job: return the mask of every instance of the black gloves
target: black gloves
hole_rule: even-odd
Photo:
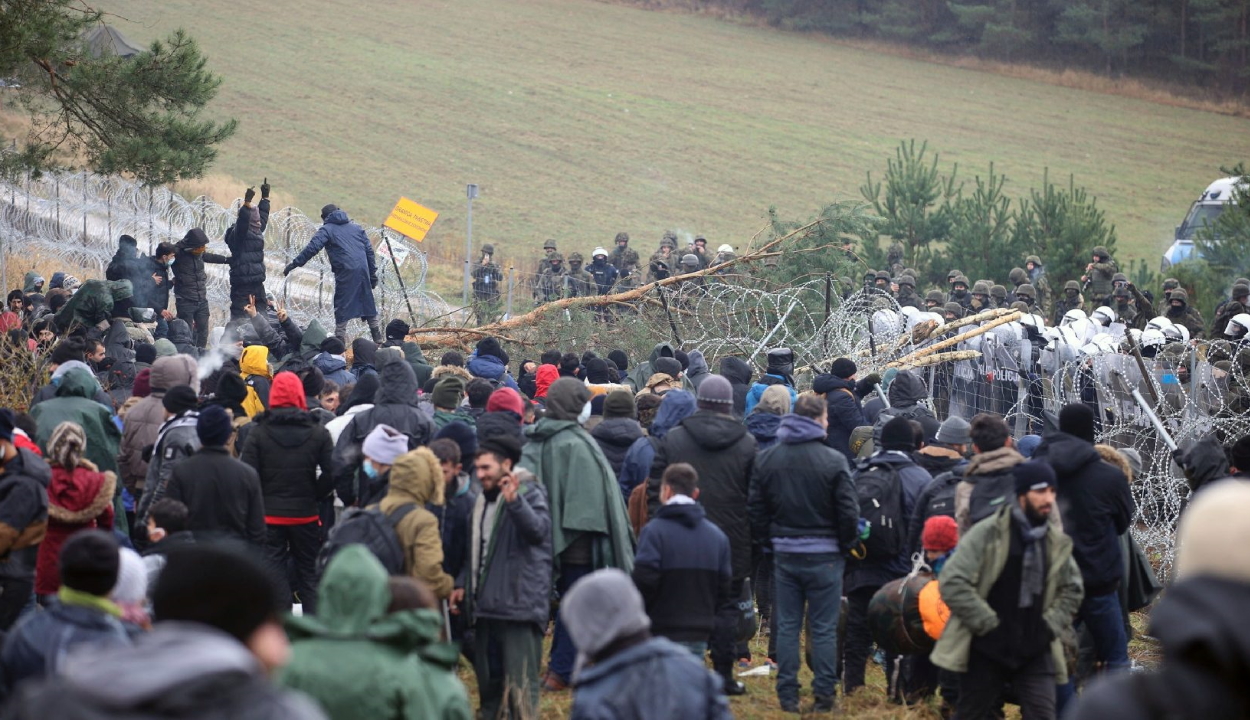
[[[250,204],[255,196],[255,189],[250,187],[245,191],[245,203]]]
[[[267,181],[267,176],[260,187],[261,191],[262,199],[268,199],[270,194],[270,186]]]
[[[293,263],[288,263],[285,267],[283,271],[283,275],[286,276],[290,274],[297,266]]]

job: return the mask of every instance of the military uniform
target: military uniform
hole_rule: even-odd
[[[1118,270],[1118,266],[1106,248],[1098,246],[1091,252],[1096,259],[1088,266],[1086,278],[1088,280],[1093,308],[1104,305],[1114,289],[1113,279]]]
[[[483,255],[481,260],[472,271],[474,297],[478,302],[498,302],[501,292],[500,286],[503,280],[503,274],[501,268],[493,261],[494,247],[488,244],[483,247]]]
[[[1080,292],[1080,286],[1075,280],[1066,282],[1063,296],[1056,301],[1054,307],[1053,324],[1057,326],[1061,324],[1064,316],[1070,311],[1074,309],[1083,309],[1085,303],[1084,298]]]
[[[990,287],[990,303],[992,308],[997,309],[1006,308],[1008,304],[1006,287],[997,284]]]
[[[1174,278],[1166,278],[1163,283],[1162,288],[1162,298],[1158,303],[1156,307],[1156,314],[1160,316],[1166,315],[1170,307],[1169,303],[1172,292],[1179,287],[1179,281]]]
[[[563,256],[557,252],[553,252],[549,257],[549,263],[539,278],[535,291],[535,298],[538,305],[563,298],[565,293],[567,272],[563,265]]]
[[[1045,311],[1036,303],[1036,290],[1031,284],[1026,283],[1017,287],[1015,293],[1016,302],[1023,303],[1031,314],[1044,314]]]
[[[947,300],[948,303],[952,302],[960,305],[966,311],[972,308],[972,296],[968,291],[968,280],[964,275],[958,275],[951,283],[952,290]]]
[[[582,297],[598,294],[593,276],[583,268],[584,259],[580,252],[569,255],[569,267],[567,273],[567,297]]]
[[[675,240],[669,240],[666,236],[661,242],[660,248],[649,258],[648,282],[655,282],[673,275],[674,266],[681,260],[675,251]]]
[[[892,277],[899,277],[906,273],[906,269],[903,265],[905,249],[902,243],[896,242],[890,246],[887,255],[887,269]]]
[[[1214,338],[1224,337],[1226,328],[1229,321],[1238,314],[1247,313],[1247,307],[1250,300],[1246,295],[1250,295],[1250,286],[1236,285],[1232,293],[1232,299],[1224,303],[1217,309],[1217,313],[1211,327],[1209,337]]]
[[[1173,324],[1184,326],[1189,332],[1191,340],[1201,338],[1205,330],[1205,324],[1199,312],[1189,304],[1187,291],[1179,287],[1172,291],[1166,316]],[[1179,306],[1175,305],[1177,301],[1181,302]]]
[[[1115,310],[1119,319],[1127,328],[1144,329],[1145,319],[1137,310],[1136,303],[1127,287],[1116,288],[1113,294],[1114,304],[1110,306]]]
[[[1035,301],[1036,306],[1044,312],[1049,312],[1056,299],[1047,278],[1045,269],[1039,257],[1035,255],[1031,255],[1026,258],[1026,271],[1029,283],[1036,290]]]
[[[615,237],[616,245],[609,259],[610,264],[618,270],[619,276],[617,283],[619,290],[628,290],[638,286],[638,273],[640,261],[638,253],[628,246],[629,237],[627,233],[621,232]]]
[[[989,284],[983,281],[977,281],[972,287],[970,307],[974,314],[993,309],[993,307],[990,302],[990,288]]]
[[[924,303],[924,308],[931,311],[942,312],[946,299],[945,295],[939,290],[931,290],[926,296]]]
[[[897,301],[900,307],[913,307],[919,309],[924,309],[924,305],[921,300],[915,289],[915,281],[913,277],[905,275],[898,278],[898,283],[899,289],[897,297]]]

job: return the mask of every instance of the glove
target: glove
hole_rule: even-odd
[[[286,276],[290,274],[297,266],[293,263],[288,263],[285,267],[283,271],[283,275]]]
[[[260,187],[261,191],[262,199],[268,199],[270,194],[270,186],[267,181],[267,176]]]
[[[245,191],[245,203],[250,204],[255,196],[255,189],[250,187]]]
[[[378,279],[376,276],[372,277],[371,276],[370,283],[371,289],[376,289],[376,288],[378,284]]]

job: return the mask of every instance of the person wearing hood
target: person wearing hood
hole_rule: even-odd
[[[336,417],[326,425],[336,446],[343,431],[351,420],[353,416],[373,407],[373,402],[380,384],[377,375],[367,375],[350,388],[346,397],[342,399],[335,413]]]
[[[550,505],[556,593],[563,594],[579,579],[599,567],[616,567],[629,572],[633,567],[634,545],[624,501],[618,493],[615,473],[597,443],[580,425],[589,417],[590,391],[577,378],[565,377],[553,383],[547,396],[547,415],[524,431],[528,439],[518,466],[530,472],[545,484]],[[561,690],[568,687],[572,675],[575,649],[563,624],[557,621],[545,684],[548,689]]]
[[[153,445],[166,416],[162,403],[164,396],[170,388],[181,385],[196,387],[198,383],[198,368],[194,360],[184,354],[168,358],[158,358],[153,364],[150,376],[150,394],[130,409],[125,418],[118,462],[123,486],[137,499],[143,494],[149,463],[144,456],[144,448]]]
[[[41,387],[33,396],[30,404],[31,408],[55,397],[61,380],[69,370],[77,368],[94,374],[90,366],[84,361],[83,348],[79,342],[67,339],[59,342],[54,347],[49,358],[49,368],[52,372],[50,381]],[[106,407],[112,408],[112,399],[98,384],[93,399]]]
[[[94,395],[99,386],[96,380],[89,372],[79,369],[70,369],[62,378],[58,386],[57,397],[32,408],[30,414],[37,424],[38,430],[36,440],[47,456],[53,430],[63,422],[70,422],[79,426],[85,435],[86,442],[85,458],[94,464],[99,471],[116,473],[121,432],[113,421],[110,409],[95,401]]]
[[[1095,447],[1095,415],[1087,405],[1077,403],[1066,406],[1060,410],[1058,431],[1045,435],[1032,460],[1048,462],[1058,477],[1057,507],[1062,510],[1062,528],[1072,539],[1072,554],[1079,568],[1085,592],[1078,614],[1078,621],[1085,625],[1093,638],[1097,659],[1113,670],[1127,670],[1130,664],[1127,652],[1127,642],[1118,590],[1123,577],[1125,560],[1119,537],[1128,530],[1137,509],[1126,477],[1119,468],[1104,461]]]
[[[42,293],[45,282],[45,279],[37,272],[32,270],[26,273],[23,280],[23,294],[28,295]]]
[[[313,366],[320,370],[325,379],[337,383],[341,388],[355,383],[357,379],[355,375],[347,369],[345,354],[346,349],[343,341],[336,336],[328,336],[320,343],[320,352],[311,361]]]
[[[534,397],[537,399],[545,399],[550,387],[559,377],[559,371],[556,365],[548,364],[542,364],[537,367],[535,374],[535,392]]]
[[[506,701],[506,718],[537,718],[543,636],[550,617],[552,585],[552,526],[545,487],[528,472],[515,469],[521,457],[521,445],[507,435],[483,439],[474,465],[482,490],[474,504],[470,526],[469,551],[450,603],[452,613],[469,617],[475,629],[473,662],[481,701],[480,718],[498,718]]]
[[[351,369],[353,376],[358,378],[367,373],[376,372],[378,345],[366,338],[358,338],[353,340],[351,346],[353,358]]]
[[[262,551],[265,547],[266,531],[264,502],[259,478],[254,467],[232,457],[226,447],[234,431],[229,414],[221,406],[209,405],[199,412],[195,420],[195,430],[201,448],[173,467],[164,497],[183,503],[188,509],[187,527],[202,539],[212,538],[245,543],[254,551]]]
[[[328,563],[317,592],[323,599],[317,616],[288,617],[286,627],[291,643],[291,659],[275,679],[280,686],[306,693],[318,703],[331,720],[349,720],[365,717],[378,720],[467,720],[472,717],[466,690],[455,674],[458,654],[454,646],[441,642],[442,618],[438,610],[410,602],[411,592],[396,595],[381,563],[363,546],[347,546]]]
[[[591,435],[598,444],[604,456],[608,461],[618,482],[627,452],[634,442],[643,437],[643,431],[635,416],[636,410],[634,398],[628,390],[621,389],[609,393],[603,402],[603,420],[591,430]]]
[[[663,637],[653,637],[650,632],[651,620],[643,609],[643,597],[626,574],[616,569],[605,569],[594,573],[575,585],[560,609],[560,617],[568,626],[578,648],[577,669],[571,719],[580,720],[610,716],[624,720],[641,720],[653,718],[703,718],[725,720],[732,717],[727,700],[721,691],[719,678],[707,670],[684,648]]]
[[[653,349],[648,360],[633,367],[626,378],[622,378],[621,383],[627,385],[633,389],[635,393],[645,388],[649,379],[657,371],[654,367],[655,361],[662,357],[675,358],[675,349],[670,343],[658,343]]]
[[[35,590],[37,596],[52,596],[60,589],[59,555],[67,540],[77,532],[98,528],[111,532],[114,520],[113,496],[116,485],[116,474],[111,472],[99,472],[97,467],[83,457],[86,439],[81,428],[70,422],[63,422],[53,430],[48,447],[52,470],[52,477],[47,489],[48,505],[47,532],[38,549]]]
[[[741,597],[743,583],[750,574],[752,563],[752,547],[749,522],[746,509],[750,477],[756,454],[756,441],[733,415],[733,392],[729,381],[720,376],[713,376],[703,382],[697,397],[698,410],[667,432],[657,446],[646,490],[649,518],[659,511],[659,486],[664,471],[671,462],[688,462],[699,473],[702,502],[709,520],[730,538],[734,579],[732,590],[733,597]],[[733,663],[740,655],[735,647],[736,618],[732,608],[722,608],[710,642],[713,667],[724,680],[726,692],[737,696],[745,693],[745,687],[733,678]]]
[[[601,358],[593,356],[584,360],[586,384],[593,396],[606,395],[614,391],[621,390],[630,391],[631,397],[635,394],[627,385],[613,382],[608,362]]]
[[[508,372],[507,368],[509,357],[495,337],[486,337],[477,343],[476,350],[466,363],[466,368],[471,375],[491,381],[496,388],[505,387],[518,390],[517,384]]]
[[[151,449],[147,474],[144,481],[144,491],[136,506],[134,534],[138,540],[143,538],[151,505],[165,496],[174,468],[201,448],[197,425],[198,417],[197,405],[198,399],[192,386],[179,385],[168,389],[161,400],[165,421],[160,427]],[[145,447],[144,454],[149,455]]]
[[[522,428],[525,411],[525,402],[517,391],[510,388],[499,388],[492,393],[486,404],[486,412],[477,418],[476,433],[479,440],[498,435],[510,435],[522,444],[524,439]]]
[[[437,517],[426,508],[427,503],[437,506],[444,505],[444,488],[443,477],[437,457],[425,446],[397,457],[389,472],[389,488],[386,495],[376,507],[389,517],[399,518],[393,527],[404,554],[404,574],[423,582],[439,600],[449,599],[454,588],[454,578],[443,569],[443,550]]]
[[[768,388],[745,421],[746,428],[757,441],[757,450],[761,452],[775,445],[777,441],[777,432],[783,417],[791,411],[791,399],[785,387],[775,385]]]
[[[119,239],[118,248],[105,270],[105,279],[109,281],[118,281],[129,280],[135,287],[139,287],[145,277],[150,285],[151,281],[148,259],[139,253],[137,240],[129,235],[122,235]]]
[[[280,620],[286,609],[262,563],[232,548],[210,545],[195,545],[171,551],[152,593],[153,615],[158,619],[152,631],[136,638],[134,647],[85,648],[63,661],[58,676],[46,682],[21,686],[8,709],[13,720],[35,720],[39,718],[97,718],[104,720],[162,717],[203,720],[228,717],[237,720],[325,720],[325,715],[306,697],[274,688],[265,677],[286,662],[290,648]]]
[[[689,464],[675,463],[666,469],[661,485],[661,499],[664,504],[639,535],[637,556],[632,577],[645,602],[648,616],[653,620],[653,632],[687,648],[702,664],[719,609],[736,601],[731,595],[732,573],[729,542],[724,533],[707,519],[704,509],[696,502],[699,495],[697,473]]]
[[[752,472],[749,508],[753,537],[766,538],[774,556],[774,608],[778,667],[777,694],[783,712],[798,712],[800,636],[806,613],[815,675],[812,687],[815,712],[832,711],[836,684],[837,638],[845,554],[858,541],[859,502],[845,457],[826,445],[827,402],[817,397],[800,397],[792,413],[784,416],[778,432],[778,446],[761,454]]]
[[[230,319],[234,320],[247,317],[244,307],[253,302],[262,313],[267,307],[264,284],[266,278],[264,233],[269,219],[270,207],[269,195],[270,187],[267,181],[260,186],[262,198],[258,204],[254,205],[255,189],[251,187],[246,189],[243,203],[238,210],[236,221],[226,233],[225,241],[231,253],[229,265],[230,295]]]
[[[792,375],[794,368],[794,354],[789,348],[775,348],[768,351],[767,356],[768,369],[751,387],[745,399],[744,413],[749,416],[754,407],[759,401],[764,391],[771,385],[782,385],[788,388],[791,398],[791,405],[797,400],[797,393]]]
[[[1250,695],[1242,678],[1250,657],[1243,611],[1250,599],[1250,567],[1248,563],[1245,516],[1250,506],[1250,485],[1242,481],[1219,481],[1196,493],[1181,516],[1176,540],[1175,579],[1165,595],[1151,608],[1149,634],[1160,642],[1163,657],[1156,667],[1146,672],[1112,674],[1090,684],[1067,716],[1076,720],[1094,720],[1111,717],[1139,720],[1158,717],[1196,717],[1220,720],[1250,716]]]
[[[177,243],[173,271],[173,279],[177,317],[190,325],[195,333],[195,345],[202,351],[208,347],[209,321],[210,311],[205,263],[225,264],[229,262],[227,257],[213,253],[207,252],[208,237],[202,228],[193,228]]]
[[[288,275],[295,269],[303,266],[324,248],[335,279],[334,295],[335,335],[346,341],[348,321],[355,319],[362,319],[368,324],[374,343],[381,343],[383,339],[373,293],[378,283],[378,272],[374,250],[363,228],[352,222],[344,211],[332,204],[323,207],[321,213],[323,224],[297,256],[284,268],[283,275]]]
[[[1168,308],[1166,316],[1173,324],[1184,326],[1189,332],[1191,340],[1202,338],[1205,331],[1205,324],[1198,310],[1189,304],[1188,292],[1184,288],[1178,287],[1172,291],[1168,303]]]
[[[720,374],[730,381],[733,390],[734,406],[734,414],[740,417],[746,417],[746,397],[750,391],[753,371],[750,365],[738,357],[723,357],[720,363]]]
[[[618,479],[623,496],[627,502],[635,488],[645,483],[650,474],[656,450],[660,441],[668,432],[696,410],[696,400],[694,395],[686,391],[674,390],[664,395],[648,430],[648,436],[639,438],[633,442],[626,453]]]
[[[711,373],[706,360],[702,352],[698,350],[692,350],[688,355],[688,367],[686,370],[686,379],[692,388],[697,392],[699,386]]]
[[[33,596],[38,548],[46,533],[48,517],[48,489],[52,473],[48,464],[33,450],[14,445],[15,417],[11,410],[0,407],[0,630],[7,633]]]
[[[864,674],[873,640],[868,621],[868,606],[873,595],[886,583],[908,574],[911,568],[910,549],[906,544],[907,537],[902,537],[899,550],[894,556],[870,556],[848,563],[844,579],[843,593],[849,598],[844,651],[844,692],[848,694],[864,685]],[[892,519],[899,525],[900,535],[906,532],[906,524],[913,515],[919,497],[933,478],[910,458],[916,447],[915,435],[910,420],[898,417],[888,420],[882,430],[880,443],[874,454],[857,466],[854,475],[857,484],[870,473],[882,474],[897,482],[898,514]],[[886,653],[887,664],[894,661],[893,653]],[[892,509],[883,507],[880,512],[894,514]]]
[[[102,530],[85,530],[68,539],[60,555],[59,572],[60,588],[45,611],[28,613],[6,636],[0,654],[0,667],[7,687],[11,688],[58,673],[74,651],[89,647],[114,649],[129,646],[131,641],[119,618],[123,612],[108,597],[117,580],[120,561],[118,541],[109,532]]]
[[[813,382],[813,391],[824,396],[828,407],[826,444],[841,453],[850,464],[856,459],[850,450],[850,436],[855,429],[866,424],[862,408],[855,392],[857,367],[851,358],[837,358],[833,363],[828,374],[817,375]]]
[[[253,417],[269,408],[272,373],[269,364],[269,350],[266,346],[257,344],[245,347],[240,360],[240,373],[249,390],[247,399],[243,402],[243,406],[249,417]]]

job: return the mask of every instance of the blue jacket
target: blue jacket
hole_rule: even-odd
[[[817,376],[813,382],[813,392],[825,395],[827,404],[828,424],[825,444],[845,455],[849,463],[855,463],[855,456],[851,453],[849,444],[852,431],[856,428],[867,425],[858,398],[854,395],[855,382],[832,375],[826,374]]]
[[[734,602],[731,595],[732,573],[730,547],[727,535],[706,519],[703,507],[696,504],[670,504],[662,507],[640,533],[632,578],[643,596],[653,633],[677,641],[706,641],[712,632],[717,610]]]
[[[748,430],[757,441],[757,450],[761,452],[777,444],[777,432],[781,422],[782,416],[761,412],[750,414],[744,422]]]
[[[342,388],[355,383],[357,379],[355,375],[349,371],[344,358],[338,357],[322,352],[313,358],[312,365],[322,372],[325,380],[332,381]]]
[[[723,688],[724,681],[701,664],[690,651],[662,637],[655,637],[623,650],[584,670],[576,677],[571,720],[648,720],[656,718],[674,718],[720,720],[732,718]]]
[[[786,386],[791,397],[791,408],[797,400],[798,394],[794,387],[788,383],[784,377],[773,374],[763,374],[758,382],[753,384],[747,394],[745,401],[745,415],[749,416],[767,388],[772,385],[782,385]]]
[[[649,436],[638,438],[627,451],[618,476],[618,480],[627,503],[631,493],[636,486],[646,481],[649,476],[655,455],[655,442],[662,438],[666,433],[687,417],[695,412],[696,404],[695,396],[688,392],[674,389],[665,395],[649,431]]]
[[[508,372],[506,367],[502,360],[491,355],[480,355],[473,354],[466,363],[466,370],[475,377],[498,382],[501,387],[507,387],[520,392],[514,380]]]
[[[375,253],[363,228],[350,221],[346,213],[340,209],[330,214],[305,247],[290,264],[301,268],[324,247],[335,277],[334,306],[336,324],[358,318],[377,317],[377,311],[372,290],[377,277]]]
[[[29,678],[38,679],[55,675],[70,652],[80,645],[107,646],[131,646],[131,640],[119,619],[98,609],[65,604],[55,599],[47,610],[26,615],[5,638],[0,655],[4,686],[10,690],[18,683]]]

